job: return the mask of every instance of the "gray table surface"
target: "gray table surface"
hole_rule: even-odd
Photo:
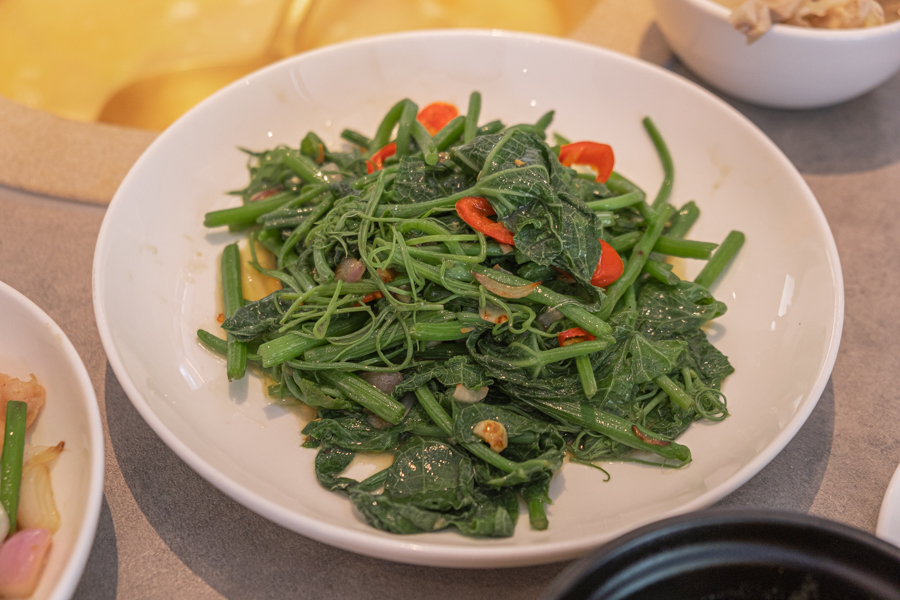
[[[105,208],[45,197],[0,187],[0,278],[32,299],[64,329],[83,358],[99,398],[104,427],[106,455],[105,493],[95,542],[75,597],[80,600],[147,599],[417,598],[536,598],[566,564],[501,570],[459,570],[408,566],[360,556],[315,542],[271,523],[234,502],[193,472],[152,432],[132,406],[108,364],[92,312],[91,267],[94,246]],[[799,169],[821,204],[836,239],[844,273],[846,309],[842,343],[832,376],[811,417],[788,446],[758,475],[719,504],[724,506],[779,508],[818,515],[873,532],[883,494],[900,459],[900,394],[891,377],[900,371],[900,213],[895,205],[900,191],[900,75],[868,95],[834,108],[800,112],[767,110],[726,99],[770,136]],[[667,67],[691,77],[676,60]]]

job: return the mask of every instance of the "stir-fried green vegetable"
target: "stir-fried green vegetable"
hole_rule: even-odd
[[[239,192],[244,206],[207,214],[206,225],[248,230],[255,269],[282,282],[282,290],[245,304],[233,270],[236,252],[232,246],[224,263],[227,343],[205,331],[198,332],[204,345],[228,355],[228,378],[239,377],[244,360],[271,378],[270,395],[281,403],[304,403],[318,409],[318,418],[304,427],[305,447],[319,448],[314,470],[322,486],[346,495],[372,526],[396,533],[428,532],[453,526],[467,536],[510,536],[518,519],[518,496],[525,500],[532,528],[546,529],[550,481],[568,453],[575,461],[626,460],[679,468],[692,460],[689,448],[674,441],[697,419],[724,419],[728,413],[719,385],[734,370],[700,328],[727,310],[709,290],[743,243],[743,235],[732,231],[722,246],[682,239],[700,214],[693,201],[678,210],[668,202],[674,174],[671,157],[660,133],[649,119],[643,121],[665,167],[664,184],[650,204],[644,191],[612,169],[612,149],[593,142],[544,141],[553,112],[533,124],[478,123],[482,98],[474,91],[464,116],[447,104],[419,110],[409,99],[394,104],[371,137],[346,129],[340,136],[354,146],[336,151],[310,132],[296,148],[280,147],[249,155],[250,184]],[[356,452],[392,452],[394,464],[362,482],[342,476]],[[668,255],[709,261],[696,282],[681,280],[665,260]],[[263,268],[254,251],[259,244],[275,256],[276,268]],[[590,165],[594,172],[581,172],[560,164],[561,150],[567,164]]]

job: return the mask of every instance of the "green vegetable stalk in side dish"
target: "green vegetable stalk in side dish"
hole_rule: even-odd
[[[610,146],[553,135],[554,146],[545,141],[554,113],[509,127],[496,120],[481,124],[482,95],[472,92],[464,115],[447,103],[420,108],[410,98],[398,101],[369,135],[352,130],[341,132],[342,146],[330,147],[312,131],[298,145],[249,153],[250,183],[238,194],[243,206],[208,213],[205,224],[243,232],[274,256],[275,269],[264,269],[253,254],[252,266],[281,282],[283,288],[260,300],[244,303],[237,245],[226,246],[222,260],[225,338],[200,330],[197,336],[207,348],[225,355],[228,379],[242,377],[248,361],[270,379],[269,394],[278,404],[306,404],[319,414],[303,428],[305,448],[318,448],[313,467],[319,484],[346,497],[371,526],[400,535],[453,528],[467,537],[513,536],[522,500],[532,529],[552,527],[546,507],[552,500],[550,484],[568,454],[576,464],[621,460],[679,469],[692,461],[691,449],[675,440],[698,419],[718,421],[729,415],[720,384],[734,369],[701,329],[727,310],[710,292],[745,240],[732,231],[721,244],[684,239],[700,215],[696,202],[671,206],[675,165],[661,134],[650,118],[643,121],[663,167],[663,181],[654,199],[617,171]],[[359,482],[343,474],[358,452],[391,453],[393,465]],[[708,261],[694,282],[682,279],[667,258]]]
[[[6,407],[6,416],[3,449],[0,459],[0,500],[9,518],[9,532],[15,532],[19,501],[24,452],[27,406],[26,402],[14,401],[8,401]]]

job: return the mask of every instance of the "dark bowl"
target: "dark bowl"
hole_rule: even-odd
[[[543,600],[900,600],[900,549],[860,530],[805,514],[759,510],[710,510],[670,518],[636,530],[605,545],[596,552],[566,569],[541,596]]]

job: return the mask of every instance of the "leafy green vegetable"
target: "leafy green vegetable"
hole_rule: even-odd
[[[468,356],[455,356],[444,362],[431,363],[420,368],[395,388],[394,392],[395,396],[408,392],[412,392],[426,384],[433,379],[437,379],[444,387],[451,387],[461,384],[472,391],[477,390],[484,386],[490,386],[493,382],[478,365],[474,364]]]
[[[656,281],[650,281],[642,288],[638,298],[638,330],[651,338],[668,338],[697,329],[712,319],[725,313],[727,309],[723,303],[716,301],[708,290],[692,282],[682,281],[674,286],[668,286]]]
[[[744,235],[732,231],[721,245],[681,239],[700,214],[692,202],[677,213],[667,202],[675,172],[659,130],[647,119],[645,125],[664,165],[665,179],[651,206],[639,187],[615,171],[605,184],[559,163],[559,149],[544,142],[554,114],[508,128],[496,120],[478,127],[482,97],[474,91],[466,115],[451,119],[433,138],[415,119],[417,104],[406,98],[392,106],[371,137],[347,129],[341,134],[351,148],[329,147],[312,131],[295,147],[249,153],[249,185],[237,192],[244,205],[207,214],[206,225],[244,230],[277,258],[277,269],[263,270],[254,254],[253,266],[282,282],[283,289],[248,304],[240,297],[236,246],[229,252],[229,312],[222,326],[230,341],[200,331],[201,341],[215,352],[233,352],[237,344],[270,379],[273,402],[311,406],[319,415],[303,427],[303,447],[316,448],[315,473],[321,486],[346,496],[371,526],[400,535],[450,529],[475,538],[512,536],[523,500],[533,529],[547,529],[551,482],[569,453],[576,461],[623,460],[677,468],[691,462],[691,450],[675,441],[697,419],[720,420],[729,415],[720,384],[734,369],[700,328],[727,310],[709,291],[742,244]],[[513,233],[514,248],[485,237],[490,232],[472,225],[477,215],[455,213],[456,202],[467,196],[485,197],[491,208],[478,218],[496,219]],[[624,273],[604,290],[590,284],[601,258],[601,237],[622,257]],[[359,482],[345,473],[358,452],[389,453],[392,465]],[[680,281],[666,261],[667,255],[710,261],[696,282]],[[393,141],[398,145],[381,169],[367,174],[367,158]]]

